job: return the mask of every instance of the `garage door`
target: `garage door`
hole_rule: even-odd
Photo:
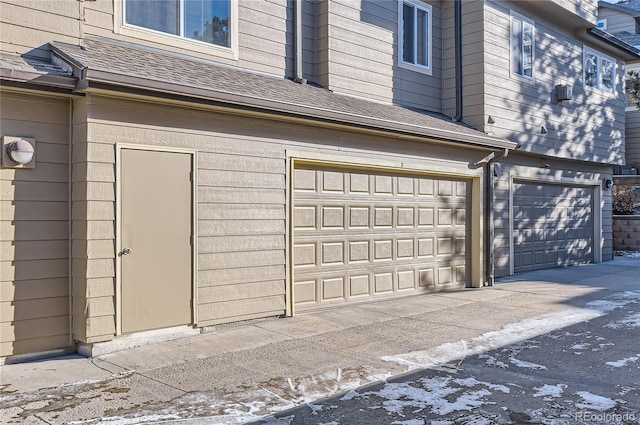
[[[594,262],[594,191],[592,187],[576,186],[568,186],[515,181],[513,190],[514,218],[514,271],[518,272],[569,265]]]
[[[352,169],[320,168],[313,166],[299,166],[294,170],[293,255],[294,300],[296,311],[324,306],[391,296],[465,286],[469,275],[469,222],[471,191],[471,181],[367,171]]]

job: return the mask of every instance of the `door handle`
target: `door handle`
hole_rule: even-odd
[[[127,247],[124,247],[118,254],[118,256],[121,256],[128,255],[132,253],[132,249]]]

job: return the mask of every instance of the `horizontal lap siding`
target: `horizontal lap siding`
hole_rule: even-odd
[[[640,109],[627,112],[626,119],[626,144],[625,148],[626,162],[627,166],[633,166],[638,167],[640,164]]]
[[[485,55],[486,63],[485,88],[485,113],[494,119],[495,124],[483,127],[497,136],[520,142],[520,150],[570,159],[615,163],[622,161],[624,133],[624,100],[622,94],[618,96],[582,85],[583,42],[576,39],[574,35],[534,15],[518,9],[517,1],[510,5],[490,1],[485,7],[486,27]],[[534,21],[536,34],[535,44],[534,82],[510,74],[510,12],[509,8]],[[573,89],[573,99],[561,102],[556,100],[554,87],[558,84],[570,84]],[[618,62],[617,86],[623,83],[624,63]],[[548,134],[541,134],[541,126],[547,127]]]
[[[432,76],[398,67],[398,38],[397,34],[398,20],[398,4],[393,1],[366,1],[361,2],[329,2],[327,16],[323,17],[326,23],[326,30],[320,32],[319,36],[328,35],[328,42],[320,45],[327,51],[319,51],[319,60],[331,60],[326,64],[320,64],[320,69],[326,69],[329,88],[335,91],[438,112],[442,110],[441,54],[441,12],[438,4],[433,4],[432,27],[433,50],[432,57]]]
[[[2,136],[16,136],[33,137],[36,141],[36,163],[34,169],[22,169],[1,168],[0,177],[0,357],[63,348],[70,346],[69,311],[69,135],[68,123],[69,105],[67,100],[3,93],[0,98]]]
[[[282,315],[285,311],[285,148],[276,135],[281,133],[277,126],[255,131],[252,135],[237,134],[244,125],[236,118],[212,113],[148,106],[144,107],[126,102],[118,103],[98,99],[92,107],[97,117],[113,118],[117,125],[110,121],[97,121],[89,124],[90,142],[102,144],[113,143],[132,143],[158,146],[197,149],[197,198],[198,270],[197,307],[198,325],[204,326],[268,316]],[[137,117],[138,124],[128,124],[118,121],[128,115]],[[258,135],[272,132],[272,137]]]

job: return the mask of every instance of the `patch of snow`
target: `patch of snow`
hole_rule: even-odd
[[[531,369],[538,370],[547,370],[547,367],[545,366],[530,362],[520,360],[514,357],[512,357],[509,361],[518,367]]]
[[[574,405],[578,408],[601,411],[605,411],[615,407],[617,404],[617,402],[609,398],[597,395],[584,391],[580,391],[575,394],[581,397],[583,401],[582,403],[577,403]]]
[[[608,323],[605,327],[616,329],[623,327],[640,327],[640,313],[635,313],[627,316],[623,319],[619,321]]]
[[[485,386],[494,390],[500,391],[504,393],[509,394],[511,389],[503,385],[495,384],[483,381],[479,381],[472,377],[471,378],[461,379],[454,379],[454,382],[460,385],[467,387],[472,387],[480,385]]]
[[[583,343],[579,344],[576,344],[570,347],[571,349],[576,350],[584,350],[588,348],[589,348],[590,344],[588,343]]]
[[[606,362],[606,364],[617,368],[623,367],[627,365],[627,363],[631,363],[630,362],[634,363],[640,359],[640,357],[634,356],[631,357],[616,361]],[[637,355],[640,356],[640,354]]]
[[[555,330],[602,316],[604,311],[597,309],[572,308],[567,310],[546,314],[514,323],[505,325],[501,330],[488,332],[469,341],[462,341],[447,343],[429,350],[420,350],[402,354],[381,357],[383,361],[395,362],[406,366],[408,370],[430,367],[466,357],[483,353],[541,335],[549,333]]]
[[[486,354],[480,354],[478,357],[482,359],[486,359],[484,363],[488,366],[503,368],[504,369],[509,368],[509,365],[503,362],[498,360],[494,357]]]
[[[587,307],[596,311],[605,312],[610,312],[616,309],[623,307],[628,304],[633,302],[625,299],[619,301],[611,300],[597,300],[586,303]]]
[[[457,382],[449,377],[436,377],[434,378],[423,378],[415,382],[425,388],[421,388],[405,383],[388,383],[379,391],[363,393],[367,396],[376,396],[386,399],[382,404],[383,408],[390,413],[401,413],[403,409],[409,407],[420,410],[429,408],[432,413],[444,415],[459,411],[470,411],[476,407],[486,404],[482,399],[492,393],[485,389],[473,391],[466,391],[462,388],[450,385]]]
[[[355,397],[359,396],[359,394],[358,392],[354,390],[350,390],[339,400],[343,401],[347,401],[351,400]]]
[[[401,421],[396,421],[392,422],[392,425],[425,425],[425,421],[420,419],[409,419],[411,420]]]
[[[130,425],[143,423],[164,421],[171,420],[179,419],[180,417],[176,415],[168,415],[150,414],[152,415],[147,415],[130,418],[120,417],[104,417],[99,419],[98,422],[110,425]],[[94,423],[97,421],[94,419],[86,421],[78,421],[68,422],[68,424],[79,424]]]
[[[542,387],[533,387],[537,392],[532,397],[553,397],[557,398],[562,396],[564,390],[568,386],[564,384],[550,385],[546,384]]]

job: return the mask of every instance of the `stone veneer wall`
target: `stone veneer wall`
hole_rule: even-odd
[[[627,216],[621,215],[614,215],[613,220],[614,246],[614,250],[629,250],[640,251],[640,215],[631,215]]]

